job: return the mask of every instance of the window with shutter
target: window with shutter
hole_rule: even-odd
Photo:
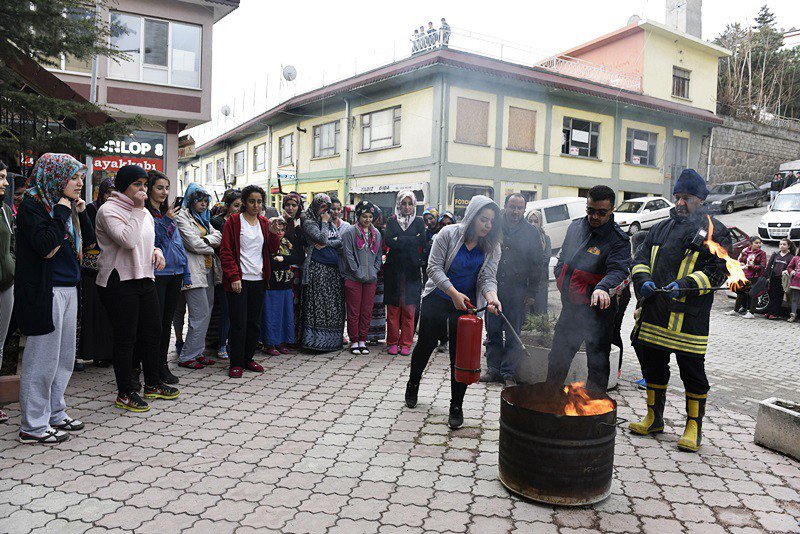
[[[527,151],[531,152],[535,151],[535,146],[534,142],[535,138],[536,111],[511,106],[509,110],[508,149]]]
[[[481,101],[463,97],[458,97],[457,102],[456,141],[464,143],[486,146],[488,143],[488,130],[489,102]]]

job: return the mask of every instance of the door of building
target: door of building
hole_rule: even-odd
[[[673,137],[674,143],[673,162],[671,166],[671,176],[670,191],[672,191],[675,182],[680,175],[682,171],[686,169],[688,165],[688,139],[681,137]]]

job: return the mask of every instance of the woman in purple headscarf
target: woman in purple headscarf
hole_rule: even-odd
[[[84,360],[92,360],[99,366],[106,367],[110,365],[112,359],[113,339],[111,326],[106,313],[99,299],[96,283],[97,273],[97,260],[101,251],[96,242],[90,243],[84,243],[84,248],[81,266],[81,273],[84,283],[81,284],[81,295],[80,316],[78,328],[78,358]],[[97,199],[86,207],[86,212],[94,228],[98,210],[114,191],[114,177],[102,181],[98,188]]]

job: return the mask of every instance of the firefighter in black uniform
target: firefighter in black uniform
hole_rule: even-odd
[[[588,371],[587,387],[605,391],[608,383],[610,368],[609,359],[617,301],[612,292],[628,278],[631,252],[628,235],[612,220],[616,195],[608,186],[595,186],[589,192],[587,200],[587,217],[572,222],[567,231],[555,269],[557,284],[561,294],[562,310],[554,330],[553,347],[550,352],[547,381],[561,385],[566,379],[572,361],[584,340],[586,344]]]
[[[687,169],[682,172],[674,187],[673,194],[676,207],[671,210],[669,219],[654,226],[637,252],[632,270],[634,288],[639,300],[638,317],[631,337],[647,386],[647,415],[643,421],[629,424],[630,431],[643,435],[662,432],[664,427],[663,414],[669,377],[669,360],[671,352],[675,354],[686,393],[687,424],[683,435],[677,443],[681,450],[697,451],[701,443],[702,422],[709,385],[704,368],[704,361],[708,340],[710,311],[714,297],[711,288],[720,286],[727,277],[725,262],[712,254],[705,242],[711,229],[713,240],[729,251],[731,242],[728,230],[721,222],[706,215],[701,205],[708,193],[705,182],[694,169]],[[655,292],[657,288],[667,288],[668,293]]]

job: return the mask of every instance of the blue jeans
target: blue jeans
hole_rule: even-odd
[[[486,316],[487,337],[486,354],[488,373],[501,375],[504,380],[514,378],[518,362],[521,355],[521,348],[515,337],[502,317],[487,312]],[[503,307],[503,312],[513,327],[517,334],[520,334],[526,313],[525,303],[526,293],[518,288],[505,290],[501,287],[498,292],[498,297]]]

